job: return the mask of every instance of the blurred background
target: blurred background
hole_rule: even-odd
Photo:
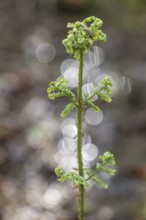
[[[98,66],[102,72],[113,76],[114,88],[113,102],[109,104],[99,103],[103,113],[103,121],[98,125],[86,126],[94,144],[98,147],[100,153],[109,150],[115,154],[117,174],[113,179],[102,175],[103,180],[111,183],[108,190],[97,189],[94,185],[86,194],[86,220],[146,220],[146,118],[146,0],[110,0],[76,0],[6,0],[0,2],[0,220],[77,220],[75,194],[69,183],[59,184],[53,171],[62,157],[58,155],[58,142],[62,138],[61,129],[62,120],[60,114],[67,102],[67,99],[59,99],[52,102],[47,99],[47,89],[49,82],[60,76],[62,62],[69,58],[61,42],[66,36],[67,31],[66,26],[67,22],[72,22],[83,19],[88,16],[93,15],[99,17],[104,21],[103,30],[107,35],[107,43],[98,45],[101,49],[102,59]],[[91,72],[94,77],[97,70],[95,66]],[[69,60],[66,65],[70,65]]]

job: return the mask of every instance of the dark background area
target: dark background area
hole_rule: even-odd
[[[93,127],[89,126],[88,130],[94,142],[99,146],[101,151],[109,150],[115,154],[117,174],[111,179],[109,189],[105,191],[94,187],[86,193],[86,220],[146,220],[146,113],[146,0],[140,0],[101,0],[57,0],[6,0],[0,2],[0,220],[76,220],[75,194],[68,182],[63,184],[58,183],[53,169],[58,165],[57,154],[57,144],[62,135],[60,126],[61,120],[60,113],[66,102],[65,98],[52,102],[48,100],[46,91],[49,82],[60,76],[60,65],[64,59],[69,58],[61,42],[65,38],[67,30],[66,26],[67,22],[72,22],[83,19],[88,16],[93,15],[102,19],[104,23],[103,29],[107,36],[107,42],[99,45],[104,49],[105,55],[104,68],[114,70],[118,75],[128,77],[131,83],[131,93],[118,93],[111,104],[105,104],[101,106],[104,113],[104,120],[100,125]],[[50,62],[43,64],[36,54],[36,48],[40,42],[48,43],[52,45],[54,56]]]

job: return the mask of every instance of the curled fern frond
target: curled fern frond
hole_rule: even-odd
[[[113,154],[108,151],[103,154],[104,155],[99,156],[99,158],[102,162],[105,166],[106,164],[109,165],[113,165],[114,167],[115,163],[115,159]]]
[[[107,102],[111,102],[112,101],[111,97],[112,89],[112,83],[109,77],[105,77],[104,79],[100,81],[99,87],[95,87],[93,93],[94,94],[88,95],[90,94],[85,94],[85,99],[84,101],[88,106],[93,108],[95,112],[98,112],[99,111],[99,107],[96,105],[94,103],[92,98],[96,95],[100,97],[103,100]]]
[[[67,180],[71,181],[73,184],[78,185],[80,184],[86,186],[84,187],[89,187],[89,185],[85,178],[83,176],[79,176],[77,173],[73,172],[67,172],[63,173],[63,171],[61,167],[59,165],[55,170],[56,175],[60,178],[57,179],[61,182],[63,182]]]
[[[63,175],[63,170],[61,166],[57,166],[54,171],[55,171],[55,174],[59,177]]]
[[[68,88],[68,81],[61,77],[60,76],[57,80],[50,83],[48,88],[47,91],[49,99],[53,100],[60,97],[68,97],[70,99],[71,103],[66,106],[64,110],[63,112],[62,110],[61,116],[63,117],[67,115],[76,105],[76,97],[74,93]]]
[[[92,172],[89,168],[88,170],[87,168],[86,173],[88,177],[87,180],[89,180],[89,179],[94,181],[96,184],[98,186],[102,188],[107,189],[108,187],[108,185],[103,182],[97,175],[98,171],[96,172],[97,171]]]
[[[114,176],[116,172],[116,170],[112,168],[109,168],[102,164],[98,163],[97,162],[96,167],[97,172],[104,172],[110,176]]]
[[[101,79],[98,89],[97,87],[95,87],[94,92],[95,95],[97,95],[103,100],[109,103],[110,102],[112,101],[111,97],[112,91],[112,87],[113,85],[110,78],[109,77],[105,77],[102,81]]]
[[[99,110],[100,110],[98,106],[93,103],[92,99],[87,97],[85,100],[85,102],[88,106],[93,108],[95,112],[99,112]]]
[[[71,111],[72,110],[76,107],[74,103],[70,103],[66,105],[65,109],[61,112],[61,116],[64,117],[70,113]]]
[[[91,179],[91,180],[95,181],[98,186],[103,188],[106,189],[108,188],[108,185],[103,182],[97,175],[99,172],[104,172],[110,176],[114,176],[116,172],[116,170],[112,168],[107,167],[106,165],[115,165],[115,160],[113,154],[112,154],[109,152],[105,152],[103,155],[99,156],[99,158],[101,161],[101,163],[97,163],[96,165],[96,169],[93,171],[89,169],[86,169],[87,179],[86,179],[87,181]]]
[[[57,80],[50,83],[48,88],[47,91],[49,99],[54,99],[56,98],[65,96],[68,97],[74,102],[76,101],[76,97],[74,93],[68,88],[68,81],[63,78],[64,77],[59,77]]]
[[[108,189],[108,184],[104,183],[101,179],[96,176],[93,176],[92,178],[93,182],[94,180],[97,185],[98,186],[104,189]]]

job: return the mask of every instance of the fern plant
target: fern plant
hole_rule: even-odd
[[[115,169],[108,167],[115,165],[115,161],[114,156],[110,152],[106,152],[98,158],[99,160],[94,170],[83,166],[82,143],[83,128],[82,125],[83,114],[86,108],[90,107],[94,109],[95,113],[99,111],[99,108],[93,100],[93,96],[97,96],[106,102],[110,103],[112,99],[111,100],[112,88],[112,83],[109,77],[105,77],[104,79],[100,81],[99,86],[94,88],[92,94],[86,93],[83,100],[83,93],[82,89],[83,81],[83,61],[84,53],[87,53],[93,45],[95,41],[99,41],[106,42],[106,35],[101,31],[102,22],[100,19],[92,16],[85,19],[81,22],[70,23],[66,26],[70,29],[67,36],[63,41],[63,45],[65,46],[67,52],[79,61],[78,81],[77,90],[77,94],[73,93],[68,86],[68,81],[63,78],[64,77],[60,77],[55,81],[50,83],[47,91],[49,99],[53,100],[60,97],[67,97],[69,101],[64,110],[62,111],[61,116],[63,117],[67,115],[74,109],[75,109],[77,117],[77,153],[78,169],[78,173],[73,171],[69,172],[64,172],[62,167],[58,166],[55,170],[56,175],[58,176],[58,180],[61,182],[68,180],[72,182],[76,186],[77,186],[79,191],[78,196],[78,216],[79,220],[84,220],[84,196],[85,188],[90,188],[89,181],[91,180],[95,182],[99,187],[106,189],[108,188],[108,185],[103,182],[98,176],[98,172],[104,172],[110,176],[112,176],[116,173]]]

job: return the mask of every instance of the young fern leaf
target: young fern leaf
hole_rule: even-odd
[[[99,156],[99,158],[101,161],[101,163],[97,163],[95,171],[91,171],[90,169],[86,169],[87,179],[86,179],[87,181],[91,179],[91,180],[95,181],[98,186],[102,188],[107,189],[108,187],[108,185],[103,182],[97,175],[99,172],[104,172],[110,176],[114,176],[116,172],[116,170],[115,169],[106,167],[106,165],[115,165],[115,160],[113,154],[112,154],[109,152],[105,152],[103,155]]]
[[[93,108],[95,112],[99,112],[99,110],[98,106],[93,103],[92,99],[87,98],[86,97],[85,102],[88,106]]]
[[[56,175],[60,178],[57,179],[61,182],[63,182],[67,180],[71,181],[73,184],[78,185],[80,184],[86,186],[84,187],[89,187],[89,185],[85,178],[81,176],[80,177],[77,173],[73,172],[67,172],[63,173],[63,171],[61,167],[62,166],[58,166],[55,170]]]
[[[74,93],[68,88],[68,81],[63,78],[64,77],[59,77],[57,80],[50,83],[48,88],[47,91],[49,99],[53,99],[52,100],[56,98],[65,96],[69,98],[72,102],[75,102],[76,101],[76,97]]]
[[[110,165],[114,166],[115,164],[115,159],[113,154],[107,151],[108,152],[103,153],[105,154],[99,156],[99,158],[102,162],[104,165],[108,164],[106,165]]]
[[[93,176],[92,179],[95,183],[96,181],[97,186],[98,186],[104,189],[108,189],[108,184],[105,183],[100,179],[96,176]]]
[[[99,88],[96,87],[94,90],[94,94],[97,95],[103,100],[109,103],[110,102],[112,101],[111,97],[112,91],[112,85],[113,85],[109,77],[105,77],[104,79],[100,81]]]
[[[99,87],[95,87],[94,92],[93,90],[93,94],[89,95],[90,94],[85,94],[85,99],[84,101],[87,105],[88,106],[93,108],[95,112],[99,112],[100,109],[99,108],[97,105],[95,105],[92,99],[95,95],[97,95],[103,100],[107,102],[111,102],[112,100],[110,96],[112,92],[111,89],[112,91],[112,83],[109,77],[105,77],[104,79],[100,81]]]
[[[96,172],[97,171],[92,172],[89,168],[88,170],[87,168],[86,173],[88,177],[87,180],[89,180],[89,179],[94,181],[97,185],[98,186],[104,189],[107,189],[108,187],[107,183],[106,185],[99,177],[97,177],[96,173],[97,175],[98,171]]]
[[[104,164],[97,163],[96,165],[96,169],[97,173],[100,172],[104,172],[110,176],[114,176],[116,172],[116,170],[115,169],[106,167]]]
[[[61,117],[66,117],[64,116],[68,115],[71,111],[72,110],[77,106],[73,103],[68,103],[70,104],[67,104],[65,108],[61,113]]]
[[[70,99],[71,103],[67,105],[66,106],[64,110],[62,111],[61,116],[63,117],[67,115],[76,105],[76,97],[74,93],[68,88],[68,81],[61,77],[60,77],[55,81],[50,83],[48,88],[47,90],[49,99],[54,100],[55,98],[64,97],[68,97]]]

